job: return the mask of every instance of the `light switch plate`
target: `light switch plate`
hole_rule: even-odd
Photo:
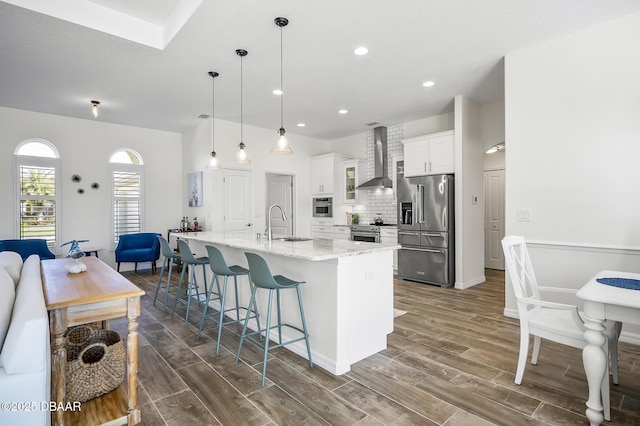
[[[529,209],[518,209],[517,212],[517,221],[522,222],[527,222],[531,221],[531,210]]]

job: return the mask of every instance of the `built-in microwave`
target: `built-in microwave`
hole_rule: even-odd
[[[313,198],[313,217],[332,217],[332,197],[324,197],[322,198]]]

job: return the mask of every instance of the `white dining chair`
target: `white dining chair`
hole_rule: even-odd
[[[576,291],[570,289],[538,286],[528,252],[524,236],[507,236],[502,240],[502,244],[507,268],[517,301],[520,324],[520,343],[519,356],[515,380],[515,384],[521,384],[528,356],[529,340],[530,335],[534,336],[534,343],[531,364],[537,364],[542,338],[581,349],[588,345],[583,335],[586,329],[582,318],[577,306],[549,301],[541,299],[541,293],[560,293],[565,296]],[[620,322],[607,321],[605,334],[606,340],[604,349],[609,355],[611,373],[615,384],[618,384],[618,361],[617,344],[622,325]],[[610,421],[609,374],[608,370],[603,380],[602,397],[605,419]]]

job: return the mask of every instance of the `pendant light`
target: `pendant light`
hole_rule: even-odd
[[[209,71],[208,75],[212,77],[212,104],[211,127],[211,139],[212,150],[210,155],[211,157],[205,167],[206,170],[221,170],[221,165],[217,157],[214,147],[215,131],[214,133],[215,110],[215,78],[220,74],[214,71]]]
[[[282,32],[282,28],[288,24],[288,19],[283,17],[278,17],[274,19],[275,24],[280,28],[280,94],[281,124],[278,131],[279,137],[271,149],[271,154],[284,155],[289,155],[293,154],[293,150],[285,135],[285,130],[283,124],[283,99],[284,95],[283,84],[283,61]]]
[[[240,120],[241,140],[239,145],[239,150],[236,154],[234,161],[234,163],[241,164],[251,164],[251,161],[248,156],[245,149],[245,145],[243,141],[243,100],[242,98],[243,88],[242,67],[243,57],[249,53],[245,50],[241,49],[237,49],[235,52],[240,58]]]

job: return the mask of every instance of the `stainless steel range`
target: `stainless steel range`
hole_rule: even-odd
[[[397,226],[393,224],[359,224],[357,225],[351,225],[351,229],[350,238],[353,241],[357,241],[379,243],[381,242],[381,235],[380,228],[383,226]]]
[[[367,225],[364,224],[360,225],[351,225],[350,239],[353,241],[357,241],[379,243],[380,241],[380,227],[375,225]]]

